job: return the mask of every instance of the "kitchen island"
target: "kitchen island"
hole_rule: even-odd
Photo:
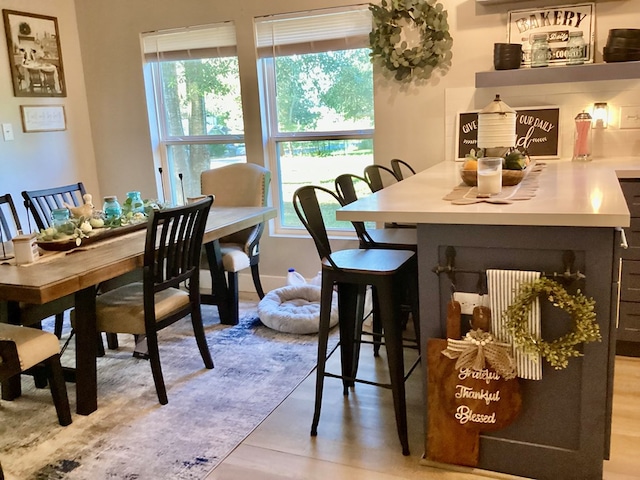
[[[619,283],[619,249],[624,240],[620,230],[629,226],[630,216],[618,179],[640,177],[640,158],[620,158],[581,163],[549,159],[540,175],[538,192],[533,198],[502,205],[485,203],[455,205],[442,199],[460,182],[459,163],[444,162],[338,210],[337,219],[417,224],[420,297],[421,346],[424,353],[428,338],[445,338],[446,314],[452,288],[464,292],[476,292],[480,278],[489,269],[537,271],[566,281],[567,289],[580,290],[593,299],[602,340],[581,346],[583,356],[571,359],[566,369],[556,370],[543,360],[542,380],[519,380],[522,394],[522,409],[517,419],[504,429],[480,434],[478,469],[540,479],[601,479],[604,460],[609,454],[613,376]],[[567,333],[571,328],[566,313],[547,304],[542,310],[542,338],[549,341]],[[428,403],[425,399],[425,453],[427,448]],[[427,363],[422,363],[426,393]]]

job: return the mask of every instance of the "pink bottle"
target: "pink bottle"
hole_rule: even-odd
[[[572,161],[577,161],[586,162],[591,161],[591,124],[592,118],[588,113],[582,112],[575,117],[575,135],[573,155]]]

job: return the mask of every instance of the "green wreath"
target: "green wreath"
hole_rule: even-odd
[[[22,35],[30,35],[31,33],[31,29],[30,25],[26,22],[20,22],[18,29],[19,29],[19,33]]]
[[[578,290],[575,295],[570,295],[560,284],[550,279],[542,278],[534,282],[522,285],[515,300],[505,311],[502,316],[507,319],[505,325],[512,332],[515,344],[523,348],[525,352],[542,355],[555,369],[562,369],[567,367],[569,358],[583,355],[575,348],[578,344],[602,340],[594,309],[595,301],[586,297]],[[555,306],[565,311],[570,315],[573,325],[573,330],[565,335],[551,342],[536,337],[528,330],[527,323],[532,304],[539,296],[544,296]]]
[[[451,49],[453,43],[447,20],[447,12],[438,0],[382,0],[380,5],[370,4],[369,8],[373,16],[373,28],[369,35],[371,51],[370,55],[372,62],[392,73],[395,80],[402,82],[410,82],[414,79],[425,80],[431,77],[434,70],[439,69],[446,72],[451,65],[452,54]],[[402,20],[412,23],[419,31],[420,43],[409,49],[406,41],[401,41],[402,26],[398,23]]]

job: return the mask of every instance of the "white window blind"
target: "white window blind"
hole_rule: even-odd
[[[320,10],[255,18],[255,22],[258,56],[262,58],[274,56],[301,54],[369,47],[369,34],[372,29],[372,18],[367,6],[354,6],[345,8]]]
[[[142,43],[144,56],[147,61],[173,61],[206,58],[214,58],[236,56],[236,35],[235,26],[231,21],[208,26],[190,27],[172,30],[151,32],[142,34]]]

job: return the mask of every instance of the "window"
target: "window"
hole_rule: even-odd
[[[275,205],[279,205],[278,232],[282,233],[302,228],[292,206],[292,194],[299,186],[312,183],[332,188],[335,177],[346,172],[361,173],[366,165],[373,163],[373,79],[368,46],[368,34],[371,29],[371,17],[366,7],[345,8],[266,17],[256,19],[256,36],[263,81],[261,87],[262,98],[267,110],[267,141],[272,173],[272,195]],[[342,222],[336,222],[331,227],[340,230]]]
[[[202,171],[235,162],[246,162],[243,119],[240,97],[240,85],[236,46],[235,28],[231,22],[209,26],[143,34],[142,42],[146,65],[145,70],[152,100],[149,110],[154,113],[151,123],[157,149],[163,168],[163,191],[166,185],[165,199],[175,204],[182,204],[188,197],[200,195],[200,175]]]

